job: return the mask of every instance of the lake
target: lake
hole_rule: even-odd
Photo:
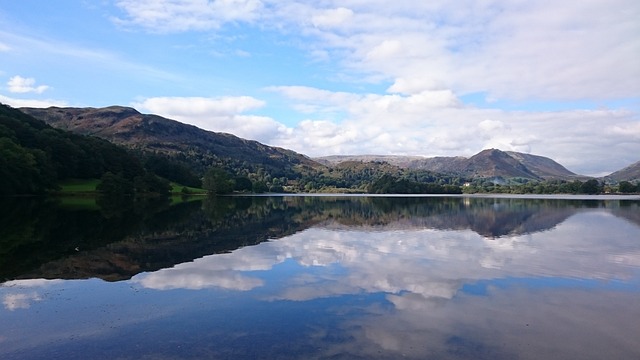
[[[0,359],[543,359],[640,359],[640,197],[575,197],[443,196],[439,197],[331,196],[263,196],[198,199],[172,204],[167,201],[136,202],[83,199],[66,200],[0,199]]]

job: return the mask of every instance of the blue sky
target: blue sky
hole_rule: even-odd
[[[389,154],[435,156],[469,156],[490,147],[548,156],[578,173],[601,176],[640,160],[640,3],[634,0],[549,2],[545,1],[432,1],[419,4],[411,1],[349,1],[191,0],[45,1],[23,0],[0,2],[0,102],[15,106],[132,106],[144,113],[154,113],[214,131],[221,131],[314,156],[341,154]]]

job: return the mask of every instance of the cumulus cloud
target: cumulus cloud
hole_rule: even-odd
[[[7,84],[10,92],[15,93],[31,93],[29,92],[41,94],[50,87],[46,85],[41,85],[35,86],[36,82],[34,78],[26,78],[19,76],[14,76],[9,79]]]
[[[282,133],[286,134],[287,128],[282,124],[268,117],[253,115],[245,115],[241,113],[261,108],[266,102],[249,96],[238,96],[236,97],[219,97],[215,98],[193,97],[160,97],[148,98],[132,104],[137,109],[194,125],[207,130],[219,132],[227,132],[245,138],[266,142]]]

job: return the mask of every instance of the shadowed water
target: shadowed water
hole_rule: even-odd
[[[638,198],[593,199],[457,197],[230,197],[191,201],[174,205],[165,201],[145,203],[3,200],[0,206],[0,294],[0,359],[173,359],[196,358],[233,359],[399,359],[640,359],[640,210]]]

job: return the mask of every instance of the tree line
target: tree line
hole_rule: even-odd
[[[607,193],[616,193],[625,194],[640,193],[640,183],[634,183],[627,181],[622,181],[616,184],[608,184],[597,179],[589,179],[584,181],[576,180],[571,181],[563,180],[531,181],[524,179],[520,179],[511,183],[504,183],[496,182],[495,179],[475,179],[465,184],[462,189],[464,193],[502,193],[525,194],[588,194],[593,195]]]

